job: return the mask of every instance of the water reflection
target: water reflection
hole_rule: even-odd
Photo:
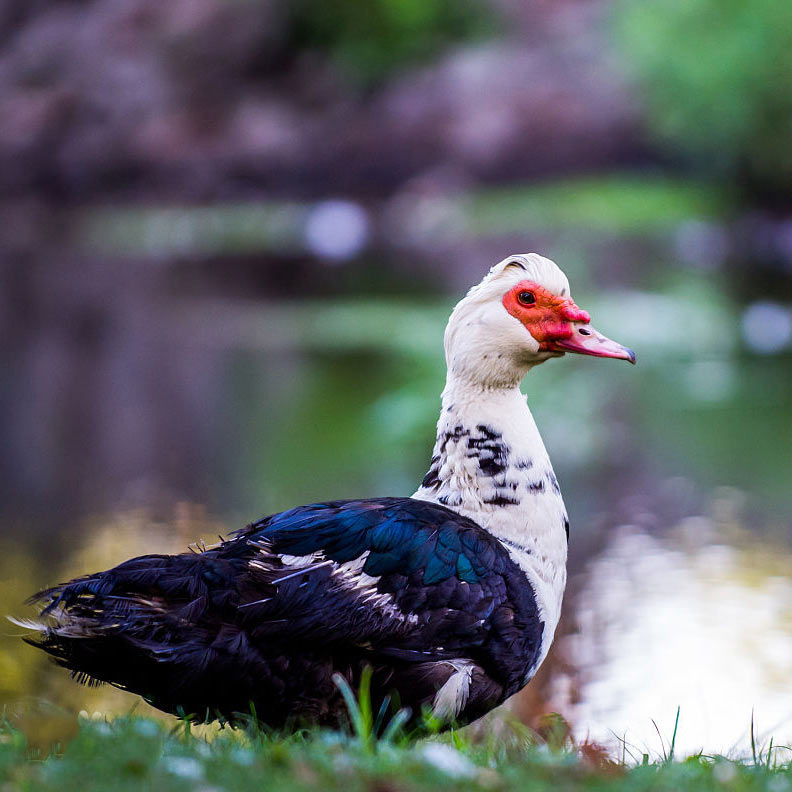
[[[556,680],[555,704],[569,715],[579,734],[618,748],[621,739],[637,754],[662,752],[654,719],[664,738],[671,740],[677,708],[681,711],[676,746],[683,755],[701,750],[742,755],[750,754],[751,722],[754,717],[757,743],[766,745],[771,736],[776,744],[789,744],[792,729],[792,557],[787,549],[758,544],[755,536],[715,517],[694,516],[684,519],[661,539],[629,524],[618,528],[602,552],[583,572],[575,602],[576,631],[563,639],[559,649],[575,673]]]

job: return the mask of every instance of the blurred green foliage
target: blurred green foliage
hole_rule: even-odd
[[[734,181],[759,196],[779,196],[792,186],[792,5],[788,0],[656,0],[650,3],[639,0],[627,0],[619,5],[615,18],[618,39],[644,91],[651,130],[690,157],[697,168]]]
[[[607,175],[555,181],[526,187],[522,185],[481,190],[462,197],[465,210],[465,232],[471,234],[518,233],[533,230],[584,228],[590,231],[628,235],[637,234],[666,233],[686,221],[721,217],[730,206],[729,198],[703,184],[679,179],[675,180],[626,175]]]
[[[355,0],[296,0],[290,7],[291,39],[296,50],[315,49],[328,52],[346,74],[362,85],[371,85],[406,64],[430,58],[450,42],[483,34],[491,30],[493,25],[492,9],[486,4],[477,3],[473,0],[371,0],[363,4]]]

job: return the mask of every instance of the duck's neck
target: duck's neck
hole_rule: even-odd
[[[534,588],[545,624],[544,646],[548,648],[558,620],[566,576],[568,521],[558,483],[532,415],[518,386],[487,389],[449,375],[442,399],[442,409],[430,468],[414,498],[439,503],[473,520],[501,541],[512,557],[525,572]]]

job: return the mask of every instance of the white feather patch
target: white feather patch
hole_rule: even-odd
[[[24,618],[18,618],[11,616],[6,616],[7,620],[17,626],[27,630],[33,630],[38,632],[45,633],[48,631],[48,627],[44,623]]]
[[[449,720],[457,717],[467,703],[469,695],[473,671],[475,664],[470,661],[462,659],[446,661],[452,668],[454,672],[437,692],[434,698],[432,709],[434,715],[443,720]]]

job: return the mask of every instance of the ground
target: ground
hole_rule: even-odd
[[[181,721],[170,727],[163,722],[130,715],[110,722],[101,717],[82,717],[78,733],[62,751],[57,746],[49,752],[28,745],[24,734],[6,725],[0,733],[0,789],[30,791],[171,789],[175,790],[330,790],[384,792],[445,789],[494,790],[754,790],[781,792],[792,789],[792,770],[770,746],[745,761],[702,755],[680,760],[667,757],[609,757],[592,746],[573,745],[550,729],[543,738],[516,725],[476,740],[466,730],[416,739],[404,734],[397,724],[380,738],[373,738],[371,726],[358,720],[354,734],[318,730],[289,736],[266,735],[257,730],[194,730]]]

